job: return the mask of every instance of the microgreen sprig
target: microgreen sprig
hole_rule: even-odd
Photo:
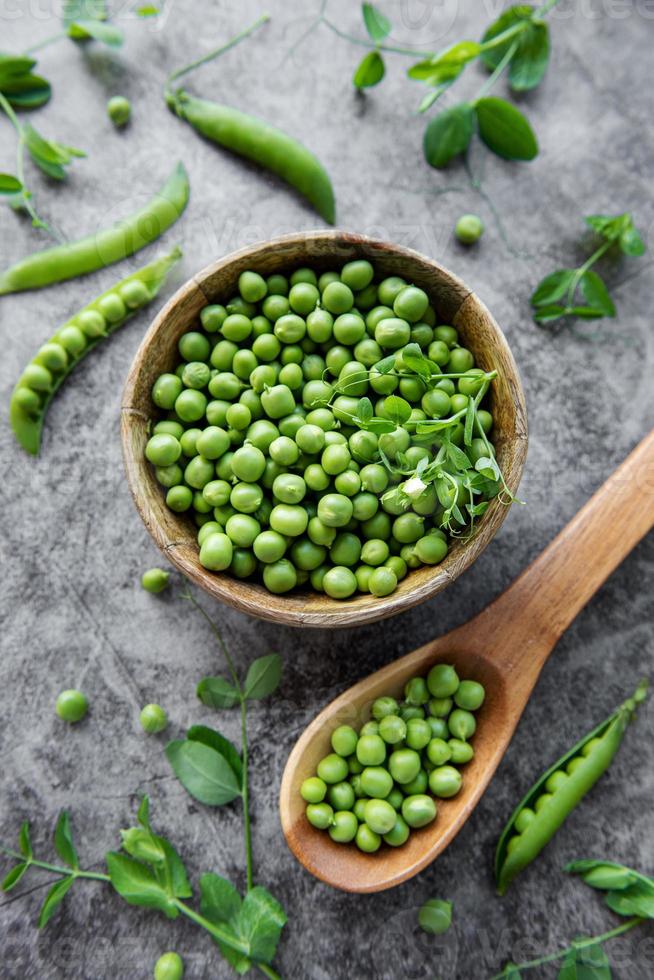
[[[601,237],[601,243],[584,263],[577,268],[559,269],[543,278],[530,298],[536,323],[551,323],[568,316],[590,319],[615,316],[616,309],[604,280],[592,268],[606,253],[613,248],[630,257],[640,257],[645,251],[645,246],[630,213],[626,213],[615,216],[593,215],[585,218],[586,223]],[[576,299],[579,291],[582,300]]]
[[[605,893],[605,901],[610,909],[627,920],[616,927],[597,936],[579,938],[560,950],[521,964],[508,963],[501,973],[494,975],[490,980],[520,980],[527,971],[552,963],[561,962],[561,968],[557,975],[557,980],[573,980],[591,975],[595,980],[611,980],[612,972],[603,944],[654,918],[654,879],[625,866],[603,860],[581,860],[567,865],[565,869],[568,873],[579,875],[586,884]]]

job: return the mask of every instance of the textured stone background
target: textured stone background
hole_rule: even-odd
[[[653,872],[652,708],[644,710],[613,767],[504,901],[494,897],[490,866],[497,836],[518,798],[544,766],[620,701],[651,666],[654,541],[643,541],[572,626],[546,667],[505,761],[475,814],[446,853],[420,876],[389,893],[363,898],[336,893],[307,875],[286,850],[277,819],[278,784],[285,757],[307,720],[346,685],[474,614],[511,582],[653,424],[652,262],[650,257],[605,266],[619,309],[619,319],[555,333],[534,327],[527,298],[541,274],[582,257],[583,214],[631,209],[653,245],[651,91],[652,3],[602,0],[563,4],[552,18],[553,60],[542,88],[521,100],[538,132],[542,153],[532,164],[511,165],[475,151],[472,170],[484,173],[484,197],[470,189],[463,166],[439,174],[424,165],[420,146],[424,121],[413,112],[422,92],[404,77],[405,58],[389,56],[387,80],[363,99],[355,95],[349,81],[360,51],[321,26],[286,56],[315,18],[319,0],[271,0],[272,23],[255,39],[193,78],[194,90],[255,111],[301,137],[318,153],[335,180],[341,227],[415,246],[458,272],[481,294],[505,330],[522,370],[530,411],[530,453],[521,493],[528,507],[514,509],[496,540],[471,571],[437,599],[386,624],[337,634],[275,628],[215,606],[239,665],[271,649],[283,653],[286,673],[278,696],[252,711],[254,839],[258,877],[283,901],[290,919],[276,964],[286,978],[487,979],[507,958],[526,959],[580,933],[609,929],[615,920],[596,897],[560,873],[564,862],[582,856],[606,856]],[[131,504],[123,476],[118,431],[122,381],[151,316],[146,312],[83,363],[49,411],[41,458],[23,456],[2,421],[2,597],[0,840],[13,843],[21,819],[30,817],[40,853],[49,853],[49,832],[60,806],[71,808],[86,866],[96,865],[132,816],[139,792],[151,793],[155,825],[175,840],[194,874],[212,868],[243,882],[239,807],[214,811],[195,805],[172,777],[162,752],[166,737],[145,737],[138,728],[138,709],[150,699],[166,705],[174,736],[194,721],[215,724],[237,739],[236,717],[214,715],[195,703],[194,686],[200,677],[221,667],[206,624],[174,595],[156,598],[138,588],[139,573],[161,559]],[[45,134],[88,150],[61,188],[28,171],[42,210],[72,238],[99,228],[147,198],[180,156],[190,170],[193,197],[184,218],[146,258],[180,240],[187,254],[179,282],[219,255],[277,233],[320,226],[320,220],[282,185],[203,142],[167,112],[159,93],[166,73],[236,32],[262,11],[256,0],[214,3],[169,0],[161,22],[121,18],[128,42],[118,53],[93,45],[81,51],[65,40],[41,53],[41,69],[54,84],[55,98],[34,119]],[[34,926],[43,891],[38,874],[1,901],[2,976],[8,980],[147,979],[159,954],[172,947],[184,954],[189,978],[227,977],[229,971],[208,940],[189,924],[128,907],[103,886],[80,885],[43,935]],[[2,405],[24,363],[61,322],[146,255],[119,268],[38,293],[2,298]],[[480,31],[503,4],[385,0],[396,42],[432,49]],[[51,0],[8,0],[0,6],[3,48],[20,50],[57,31]],[[610,947],[620,980],[641,980],[654,974],[654,933],[643,928]],[[44,245],[44,237],[11,212],[1,211],[0,266]],[[415,909],[431,895],[454,900],[454,927],[442,942],[415,931]],[[68,729],[53,715],[57,691],[74,684],[87,691],[93,704],[87,721]],[[478,210],[489,228],[481,246],[469,252],[452,240],[456,216]],[[120,91],[132,98],[135,118],[127,131],[117,135],[103,113],[107,97]],[[330,0],[331,17],[362,37],[358,3]],[[15,135],[1,120],[0,170],[13,170]],[[472,67],[459,87],[472,95],[483,77]],[[491,214],[491,203],[502,214],[505,236]]]

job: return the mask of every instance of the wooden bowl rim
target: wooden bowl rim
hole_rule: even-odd
[[[121,408],[121,436],[124,462],[129,488],[137,510],[147,529],[166,558],[183,574],[207,593],[241,611],[265,620],[297,627],[345,628],[377,621],[405,611],[442,591],[474,562],[490,542],[503,522],[509,509],[497,499],[493,501],[473,537],[458,550],[454,569],[448,567],[449,554],[441,565],[411,571],[395,593],[383,599],[364,594],[342,602],[312,592],[310,609],[308,594],[273,595],[260,585],[202,569],[195,553],[191,554],[186,540],[173,540],[163,532],[142,488],[148,477],[145,457],[136,458],[132,450],[132,439],[135,428],[147,426],[150,420],[135,404],[141,373],[150,348],[156,341],[158,333],[178,304],[194,291],[200,290],[209,302],[215,298],[203,288],[208,280],[233,265],[252,258],[254,265],[261,254],[285,247],[298,246],[308,252],[311,245],[329,244],[355,250],[386,253],[427,267],[462,297],[452,320],[470,300],[487,321],[493,333],[493,345],[509,369],[507,376],[513,395],[515,416],[514,435],[508,439],[512,452],[510,471],[506,474],[507,484],[515,495],[521,478],[527,453],[527,413],[523,389],[517,365],[503,332],[484,304],[464,282],[435,260],[412,249],[354,233],[334,230],[292,233],[241,248],[211,263],[184,283],[157,314],[137,350],[125,383]]]

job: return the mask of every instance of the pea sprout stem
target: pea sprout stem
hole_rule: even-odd
[[[518,48],[518,41],[515,41],[507,50],[496,67],[479,90],[474,101],[475,103],[483,98],[495,84],[509,64]]]
[[[183,594],[205,618],[217,639],[227,665],[232,682],[238,694],[240,705],[242,744],[241,754],[242,760],[242,792],[244,819],[244,845],[245,849],[247,890],[251,890],[254,886],[251,822],[249,808],[248,747],[247,724],[247,702],[233,661],[218,625],[214,622],[191,592],[187,591]]]
[[[29,56],[69,36],[66,31],[61,31],[40,41],[23,51],[25,55]]]
[[[12,850],[0,845],[0,850],[7,855],[25,863],[27,867],[34,866],[64,877],[82,878],[101,881],[110,882],[110,877],[104,873],[98,872],[85,871],[77,868],[66,867],[62,867],[38,860],[32,857],[28,858],[18,852]]]
[[[612,239],[603,243],[577,270],[570,284],[566,297],[566,306],[569,310],[574,301],[574,295],[583,277],[586,273],[611,247],[615,243]]]
[[[569,946],[552,954],[530,961],[516,965],[517,970],[524,971],[563,959],[572,949],[578,950],[592,947],[617,937],[642,924],[645,920],[639,917],[634,917],[617,927],[601,935],[580,940]],[[506,969],[500,973],[493,976],[489,980],[502,980],[507,977]]]
[[[164,91],[168,101],[173,100],[172,84],[179,79],[201,66],[211,61],[230,50],[248,37],[270,20],[270,14],[262,14],[255,22],[224,44],[183,67],[172,72],[166,80]]]

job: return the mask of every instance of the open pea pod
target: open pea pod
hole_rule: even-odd
[[[181,250],[176,247],[167,255],[161,257],[117,283],[73,316],[39,350],[25,369],[14,389],[10,401],[10,423],[16,439],[25,450],[34,456],[39,452],[43,422],[51,399],[80,360],[107,336],[113,333],[156,296],[164,284],[171,268],[181,257]]]
[[[637,705],[645,699],[648,683],[643,680],[632,696],[560,758],[540,777],[523,798],[510,818],[500,838],[495,854],[495,876],[499,894],[504,894],[511,881],[536,858],[586,793],[592,788],[609,766],[619,747],[629,722],[633,719]]]

